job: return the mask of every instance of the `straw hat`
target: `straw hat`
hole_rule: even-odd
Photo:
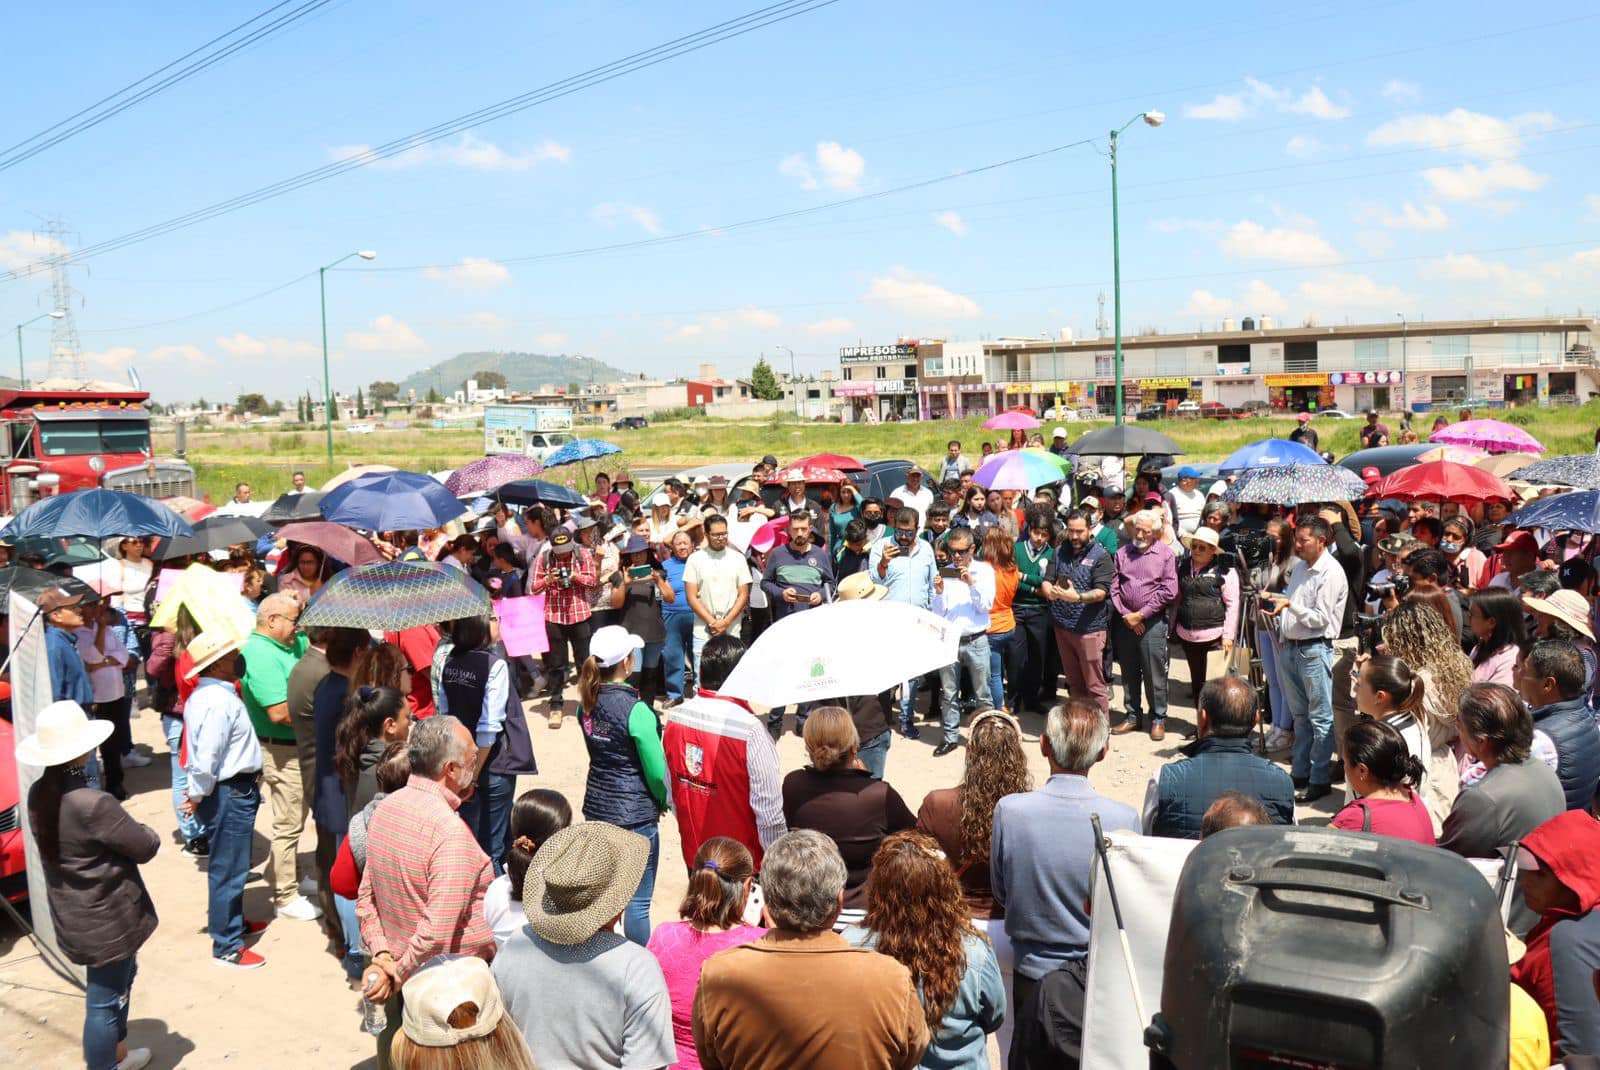
[[[194,679],[202,671],[227,654],[241,650],[243,640],[232,634],[213,630],[199,634],[192,640],[187,649],[193,661],[193,666],[185,675],[186,679]]]
[[[1220,538],[1218,533],[1213,529],[1207,526],[1200,526],[1192,533],[1180,535],[1180,539],[1185,546],[1191,546],[1197,542],[1204,543],[1214,548],[1220,547]]]
[[[408,1039],[419,1046],[434,1048],[454,1047],[463,1041],[485,1037],[494,1032],[505,1013],[498,986],[487,963],[476,955],[435,959],[410,977],[403,985],[403,1028]],[[448,1020],[457,1009],[468,1002],[479,1008],[476,1020],[459,1028],[453,1027]]]
[[[837,599],[841,601],[848,600],[860,600],[873,601],[880,600],[887,595],[889,587],[875,583],[867,572],[857,572],[840,581],[837,587]]]
[[[1589,604],[1579,592],[1564,589],[1557,591],[1545,598],[1524,595],[1521,602],[1531,612],[1549,616],[1567,625],[1593,641],[1595,636],[1588,618]]]
[[[584,821],[555,833],[539,847],[525,876],[523,902],[524,912],[533,931],[552,943],[569,946],[588,940],[620,914],[632,898],[645,871],[650,844],[643,836],[603,822]]]
[[[114,726],[110,721],[89,719],[79,704],[68,699],[49,704],[36,715],[35,734],[17,742],[15,748],[16,760],[29,766],[46,767],[64,764],[94,750],[110,736]]]

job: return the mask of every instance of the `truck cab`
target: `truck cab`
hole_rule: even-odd
[[[40,497],[95,487],[136,493],[158,499],[183,495],[194,496],[194,470],[182,460],[156,460],[152,450],[147,393],[140,391],[0,390],[0,465],[5,473],[0,485],[0,508],[13,515]]]

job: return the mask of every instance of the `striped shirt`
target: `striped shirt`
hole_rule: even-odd
[[[491,864],[456,811],[462,800],[442,785],[413,774],[406,787],[385,797],[368,824],[367,860],[358,892],[357,911],[363,940],[370,956],[387,950],[393,956],[402,981],[437,954],[457,954],[493,958],[495,943],[483,910],[484,895],[493,876]]]
[[[686,864],[692,866],[697,850],[708,838],[725,835],[746,845],[759,868],[764,849],[787,831],[782,804],[782,783],[778,750],[761,720],[744,705],[701,688],[697,696],[669,712],[663,736],[671,793]]]

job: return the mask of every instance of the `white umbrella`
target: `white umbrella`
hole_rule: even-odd
[[[837,602],[792,614],[768,628],[744,655],[719,692],[771,707],[851,696],[875,694],[955,662],[960,639],[958,626],[928,611],[899,602],[850,600]]]

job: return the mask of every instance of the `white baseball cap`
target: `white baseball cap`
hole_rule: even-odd
[[[601,667],[609,667],[619,664],[630,654],[644,647],[645,641],[622,626],[610,625],[596,630],[590,638],[590,655],[595,657]]]
[[[1063,438],[1067,437],[1067,432],[1065,428],[1061,426],[1056,426],[1052,432],[1052,438]]]

